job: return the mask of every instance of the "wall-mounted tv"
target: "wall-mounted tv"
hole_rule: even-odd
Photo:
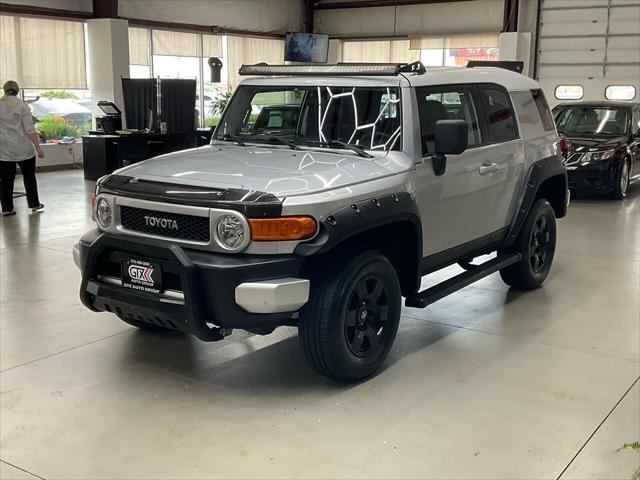
[[[329,36],[321,34],[293,33],[288,31],[285,40],[285,61],[300,62],[326,63],[328,58]]]

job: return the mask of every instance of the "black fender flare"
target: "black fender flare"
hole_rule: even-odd
[[[372,229],[397,222],[408,221],[413,225],[416,231],[418,249],[416,263],[422,258],[422,226],[420,213],[417,204],[410,194],[406,192],[388,194],[354,202],[331,213],[320,221],[318,235],[311,241],[299,244],[294,251],[294,255],[307,256],[325,253],[352,237]]]
[[[561,156],[550,156],[534,163],[529,169],[524,186],[524,192],[521,196],[522,199],[515,213],[505,241],[506,245],[511,245],[517,237],[538,194],[541,185],[550,178],[560,176],[564,178],[564,187],[562,208],[561,215],[557,215],[560,219],[566,215],[567,205],[567,198],[568,184],[566,167]]]

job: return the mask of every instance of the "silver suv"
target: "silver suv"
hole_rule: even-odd
[[[310,363],[323,374],[344,381],[356,381],[374,374],[384,361],[396,336],[402,304],[419,309],[497,270],[512,288],[529,289],[540,286],[549,273],[556,245],[556,218],[565,216],[568,201],[567,178],[551,113],[537,82],[505,69],[492,67],[425,70],[420,63],[406,65],[244,66],[240,74],[251,75],[235,91],[208,146],[166,155],[124,168],[98,181],[93,201],[97,229],[84,235],[74,250],[74,258],[82,273],[80,296],[87,309],[114,313],[126,322],[141,328],[166,328],[191,333],[206,341],[221,340],[235,328],[266,335],[281,325],[297,326],[302,347]],[[457,263],[464,269],[460,274],[420,292],[421,276]],[[496,256],[476,265],[474,258],[496,251]]]

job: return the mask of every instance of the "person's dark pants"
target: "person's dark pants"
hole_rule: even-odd
[[[5,161],[0,161],[0,178],[2,182],[1,190],[2,188],[1,204],[3,212],[12,212],[14,209],[13,200],[14,184],[16,173],[16,165],[19,165],[21,170],[29,208],[35,208],[40,204],[35,173],[36,161],[35,156],[26,160],[17,162]]]

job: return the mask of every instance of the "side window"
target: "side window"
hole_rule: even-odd
[[[530,90],[533,98],[539,113],[545,131],[550,131],[555,128],[553,119],[547,102],[544,94],[541,89]]]
[[[486,120],[488,128],[489,138],[490,142],[500,142],[512,140],[518,137],[518,133],[513,110],[509,96],[505,90],[495,86],[482,86],[481,89],[482,102],[487,116]]]
[[[438,120],[457,119],[464,120],[468,127],[468,147],[473,147],[482,144],[481,135],[476,110],[472,96],[471,89],[438,87],[438,88],[416,88],[422,140],[422,152],[423,156],[435,153],[435,125]]]

